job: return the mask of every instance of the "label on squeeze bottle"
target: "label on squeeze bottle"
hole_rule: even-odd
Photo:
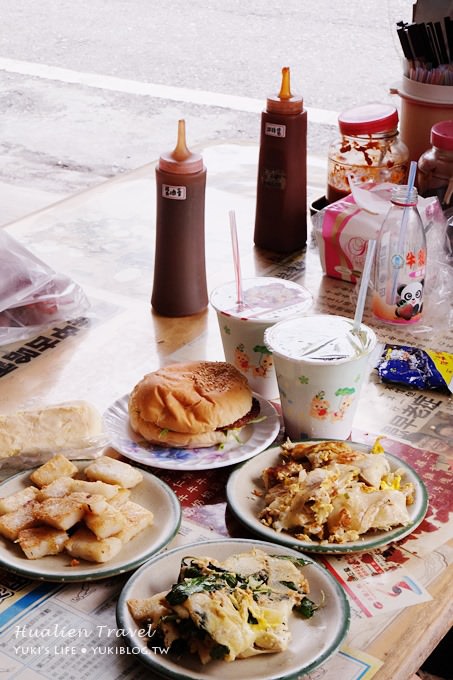
[[[286,138],[286,127],[284,124],[280,124],[266,123],[265,126],[265,135],[275,137],[282,138]]]
[[[186,200],[186,186],[175,186],[164,184],[162,186],[162,197],[175,200]]]

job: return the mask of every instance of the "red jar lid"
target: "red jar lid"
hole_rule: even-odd
[[[443,121],[437,123],[432,126],[430,138],[432,145],[438,148],[446,150],[453,150],[453,120],[449,120]]]
[[[398,124],[398,113],[396,107],[391,105],[376,103],[370,103],[343,111],[338,117],[339,127],[342,134],[349,135],[365,135],[395,130]]]

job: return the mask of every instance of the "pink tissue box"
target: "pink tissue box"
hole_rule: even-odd
[[[370,184],[369,189],[378,195],[383,202],[383,212],[376,214],[371,213],[359,207],[350,195],[325,207],[312,217],[315,238],[319,249],[320,259],[323,271],[326,275],[356,284],[362,272],[366,255],[368,240],[377,238],[383,221],[390,206],[391,191],[394,185],[387,183],[379,185]],[[437,198],[419,198],[418,206],[422,220],[427,232],[429,224],[440,223],[446,224]]]

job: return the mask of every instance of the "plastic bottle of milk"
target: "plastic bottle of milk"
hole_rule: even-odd
[[[372,301],[372,311],[377,318],[387,323],[400,324],[413,324],[421,319],[423,308],[423,296],[426,273],[427,245],[423,224],[417,208],[418,193],[416,189],[408,190],[408,186],[401,186],[394,189],[391,196],[391,206],[382,225],[377,241],[373,280],[374,286]]]

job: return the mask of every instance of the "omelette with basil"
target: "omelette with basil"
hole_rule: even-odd
[[[281,652],[288,648],[291,637],[289,622],[292,612],[309,619],[318,607],[308,598],[309,585],[302,572],[305,560],[284,555],[270,555],[258,549],[247,552],[232,555],[222,562],[206,557],[185,557],[182,561],[178,580],[169,591],[160,593],[146,599],[130,599],[128,605],[132,616],[137,623],[151,626],[151,645],[159,644],[170,648],[171,653],[180,654],[188,652],[197,654],[204,664],[215,658],[229,661],[264,653]]]

